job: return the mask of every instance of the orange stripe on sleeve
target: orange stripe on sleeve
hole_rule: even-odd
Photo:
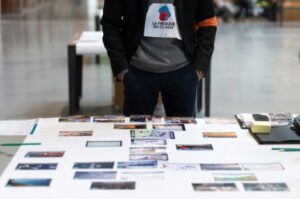
[[[199,22],[194,25],[195,28],[208,27],[216,27],[218,25],[217,18],[215,17],[211,17],[213,18],[209,18]]]

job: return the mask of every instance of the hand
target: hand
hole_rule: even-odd
[[[204,77],[204,73],[200,70],[196,70],[196,73],[198,77],[198,80],[200,80]]]

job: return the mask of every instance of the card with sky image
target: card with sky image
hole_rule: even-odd
[[[214,164],[216,163],[211,164],[206,163],[204,164],[200,164],[201,170],[208,171],[218,170],[222,170],[227,171],[225,170],[232,171],[236,171],[234,170],[238,171],[242,170],[240,166],[240,164],[236,163],[220,163]]]
[[[114,162],[76,162],[75,164],[74,162],[73,169],[113,169],[114,165]]]
[[[159,153],[157,154],[131,154],[129,155],[129,159],[130,161],[147,160],[153,160],[164,161],[168,161],[168,155],[165,153]]]
[[[158,162],[156,161],[149,160],[151,161],[146,160],[148,161],[136,161],[122,162],[118,162],[118,164],[117,168],[120,169],[152,169],[157,168],[158,164]]]
[[[82,180],[89,179],[100,179],[105,180],[110,179],[108,180],[112,179],[116,179],[117,173],[116,171],[109,171],[97,172],[99,171],[83,172],[79,171],[75,173],[74,178],[75,179],[84,179]]]
[[[25,178],[23,179],[9,179],[9,180],[6,185],[6,187],[49,187],[52,179],[45,178],[47,179],[29,178]]]
[[[256,176],[252,173],[215,173],[213,174],[215,181],[246,181],[257,181],[257,180]]]
[[[18,164],[16,168],[16,170],[56,170],[58,164],[56,163],[21,163],[23,164]]]

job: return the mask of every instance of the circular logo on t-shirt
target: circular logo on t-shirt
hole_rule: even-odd
[[[169,9],[167,5],[163,5],[165,6],[162,6],[159,10],[160,15],[159,18],[161,21],[167,21],[171,15],[171,11],[170,13]]]

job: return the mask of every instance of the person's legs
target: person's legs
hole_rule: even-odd
[[[128,71],[124,78],[123,82],[124,86],[124,116],[137,115],[152,115],[156,106],[158,97],[158,75],[154,73],[148,73],[150,72],[143,71],[131,66]]]
[[[196,90],[198,82],[198,77],[194,68],[190,65],[178,70],[169,73],[161,74],[161,78],[162,98],[166,114],[166,116],[192,117],[196,116],[195,110],[196,110],[195,106],[196,98]]]

